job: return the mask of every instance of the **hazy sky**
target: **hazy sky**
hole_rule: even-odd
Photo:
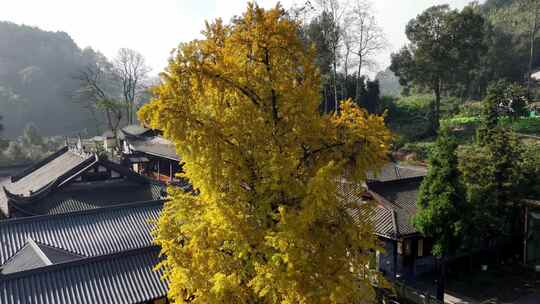
[[[46,30],[67,32],[81,48],[91,46],[112,59],[119,48],[126,47],[137,50],[145,56],[154,73],[161,71],[166,64],[171,50],[180,42],[198,38],[205,21],[220,17],[227,20],[234,15],[239,15],[245,8],[247,0],[95,0],[91,1],[73,0],[1,0],[0,13],[0,20],[35,26]],[[378,56],[379,66],[384,69],[389,63],[389,54],[406,43],[404,28],[407,22],[431,5],[449,3],[452,8],[461,8],[471,0],[372,0],[375,5],[379,22],[382,26],[392,47]],[[265,7],[275,6],[276,0],[257,0],[259,4]],[[287,8],[294,3],[302,3],[302,0],[281,0],[282,5]]]

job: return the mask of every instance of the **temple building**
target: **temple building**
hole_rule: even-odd
[[[170,141],[162,137],[155,131],[141,127],[137,128],[133,127],[128,129],[124,128],[122,131],[124,136],[123,141],[123,163],[134,171],[140,174],[162,182],[177,184],[184,182],[175,175],[182,172],[181,158],[177,154],[174,144]]]
[[[120,165],[102,158],[94,153],[90,153],[76,147],[71,148],[65,147],[55,153],[0,184],[0,216],[7,218],[53,214],[91,209],[132,202],[162,199],[165,195],[165,185],[159,182],[140,175]]]

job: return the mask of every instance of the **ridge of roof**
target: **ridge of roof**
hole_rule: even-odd
[[[40,200],[52,192],[67,184],[72,180],[78,177],[82,173],[98,163],[108,168],[116,171],[133,181],[146,184],[153,184],[152,180],[136,173],[122,166],[105,159],[100,159],[97,154],[93,154],[93,158],[90,158],[66,172],[38,190],[27,196],[20,195],[12,193],[5,185],[1,185],[4,189],[5,194],[9,200],[17,202],[28,202],[34,200]],[[164,186],[164,184],[157,183],[157,185]],[[21,212],[25,212],[23,209]]]
[[[26,196],[22,194],[13,193],[13,189],[9,189],[10,184],[3,184],[3,190],[8,198],[13,200],[26,199],[37,197],[43,195],[55,187],[59,187],[70,181],[89,168],[99,161],[99,157],[95,154],[90,154],[91,156],[81,162],[65,172],[50,181],[34,191],[30,190],[30,194]],[[43,165],[21,178],[16,181],[11,183],[11,185],[15,184],[23,178],[28,177],[31,173],[44,166],[45,164]]]
[[[176,148],[173,142],[163,137],[158,135],[159,136],[147,137],[149,138],[142,137],[127,140],[131,150],[147,154],[165,158],[177,161],[181,161],[181,157],[177,153]]]
[[[38,246],[36,242],[30,238],[28,240],[28,244],[32,247],[40,259],[42,259],[45,264],[48,265],[52,265],[52,263],[50,259],[46,256],[42,249]]]
[[[104,166],[117,171],[125,176],[130,179],[145,183],[151,183],[153,180],[137,173],[123,166],[109,160],[105,159],[101,159],[100,162]]]
[[[132,208],[142,208],[148,206],[155,206],[164,204],[167,199],[162,199],[158,200],[142,201],[123,204],[114,205],[110,206],[84,210],[65,213],[56,214],[48,215],[38,215],[26,217],[17,218],[13,218],[0,221],[0,227],[5,225],[21,223],[28,222],[32,222],[56,218],[76,216],[99,213],[105,212],[113,210]]]
[[[11,182],[15,182],[28,175],[44,165],[45,164],[56,158],[69,150],[68,146],[65,146],[60,149],[52,154],[32,164],[28,167],[12,176],[11,177]]]
[[[44,242],[37,241],[32,239],[33,242],[42,250],[43,250],[41,247],[47,248],[67,254],[81,258],[87,257],[81,254],[68,250],[55,246],[43,243]]]
[[[156,245],[147,246],[101,255],[88,257],[84,257],[80,259],[49,265],[41,267],[17,272],[6,274],[0,274],[0,282],[29,276],[45,272],[54,271],[60,270],[65,268],[82,265],[94,262],[97,262],[119,258],[123,258],[127,256],[131,256],[151,252],[159,252],[160,247]]]
[[[33,216],[48,215],[77,212],[92,209],[96,209],[132,203],[160,200],[164,198],[165,185],[154,183],[140,183],[136,181],[126,180],[121,183],[111,182],[107,183],[103,182],[99,185],[82,187],[78,184],[76,189],[70,189],[69,186],[62,191],[56,192],[45,198],[23,203],[15,201],[10,201],[9,206],[13,208],[15,214],[19,213],[23,216]],[[112,191],[110,195],[103,196],[100,194]],[[120,197],[117,193],[125,193]]]
[[[152,129],[147,128],[139,124],[130,124],[120,129],[120,131],[127,135],[135,136],[139,136],[149,131],[152,131]]]
[[[417,210],[416,203],[419,190],[423,177],[419,176],[400,180],[381,182],[373,182],[368,184],[369,191],[378,202],[386,208],[393,211],[396,230],[396,235],[400,237],[419,233],[412,223],[411,218],[416,214]]]
[[[397,223],[397,215],[395,210],[393,209],[391,210],[390,210],[392,214],[392,223],[394,230],[395,234],[394,236],[396,239],[399,238],[400,234],[399,225]]]
[[[394,162],[388,162],[378,169],[379,170],[368,171],[366,181],[387,181],[403,179],[412,177],[423,176],[427,175],[427,168],[422,166],[405,165]]]
[[[4,262],[0,267],[0,276],[9,274],[17,272],[47,266],[53,264],[49,258],[45,254],[39,246],[29,237],[23,245],[7,259]],[[21,263],[17,267],[17,262]],[[20,268],[24,268],[21,271]],[[23,263],[19,262],[23,261]]]
[[[368,186],[392,185],[408,183],[413,182],[421,181],[423,180],[425,176],[414,176],[412,177],[406,177],[398,179],[381,181],[377,180],[371,180],[365,182]]]

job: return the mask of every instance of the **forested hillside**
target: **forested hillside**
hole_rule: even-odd
[[[77,133],[86,129],[91,133],[97,132],[96,125],[88,111],[84,110],[73,98],[73,93],[80,84],[73,78],[79,70],[93,61],[96,53],[89,49],[81,50],[66,32],[48,32],[32,27],[5,22],[0,22],[0,113],[3,117],[2,123],[4,127],[3,136],[9,138],[22,134],[24,127],[31,122],[36,125],[42,135],[64,135]]]

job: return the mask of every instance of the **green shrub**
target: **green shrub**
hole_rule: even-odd
[[[382,109],[386,111],[387,114],[386,119],[387,124],[391,130],[405,141],[417,140],[423,138],[429,129],[429,122],[428,118],[429,108],[429,104],[432,99],[430,95],[413,95],[411,96],[403,97],[396,99],[388,97],[383,97],[381,100]]]
[[[404,145],[400,150],[401,152],[408,153],[415,153],[416,155],[417,160],[427,160],[432,148],[433,148],[434,144],[434,142],[409,142]]]
[[[518,133],[531,134],[533,134],[540,135],[540,117],[523,117],[519,119],[514,121],[509,121],[514,131]]]
[[[442,98],[441,103],[441,117],[446,118],[452,117],[458,115],[460,112],[460,108],[462,104],[462,100],[456,97],[448,96],[450,97],[446,97]]]
[[[483,105],[481,101],[468,101],[459,106],[459,116],[466,116],[464,117],[471,116],[480,116],[482,113],[483,109]]]

